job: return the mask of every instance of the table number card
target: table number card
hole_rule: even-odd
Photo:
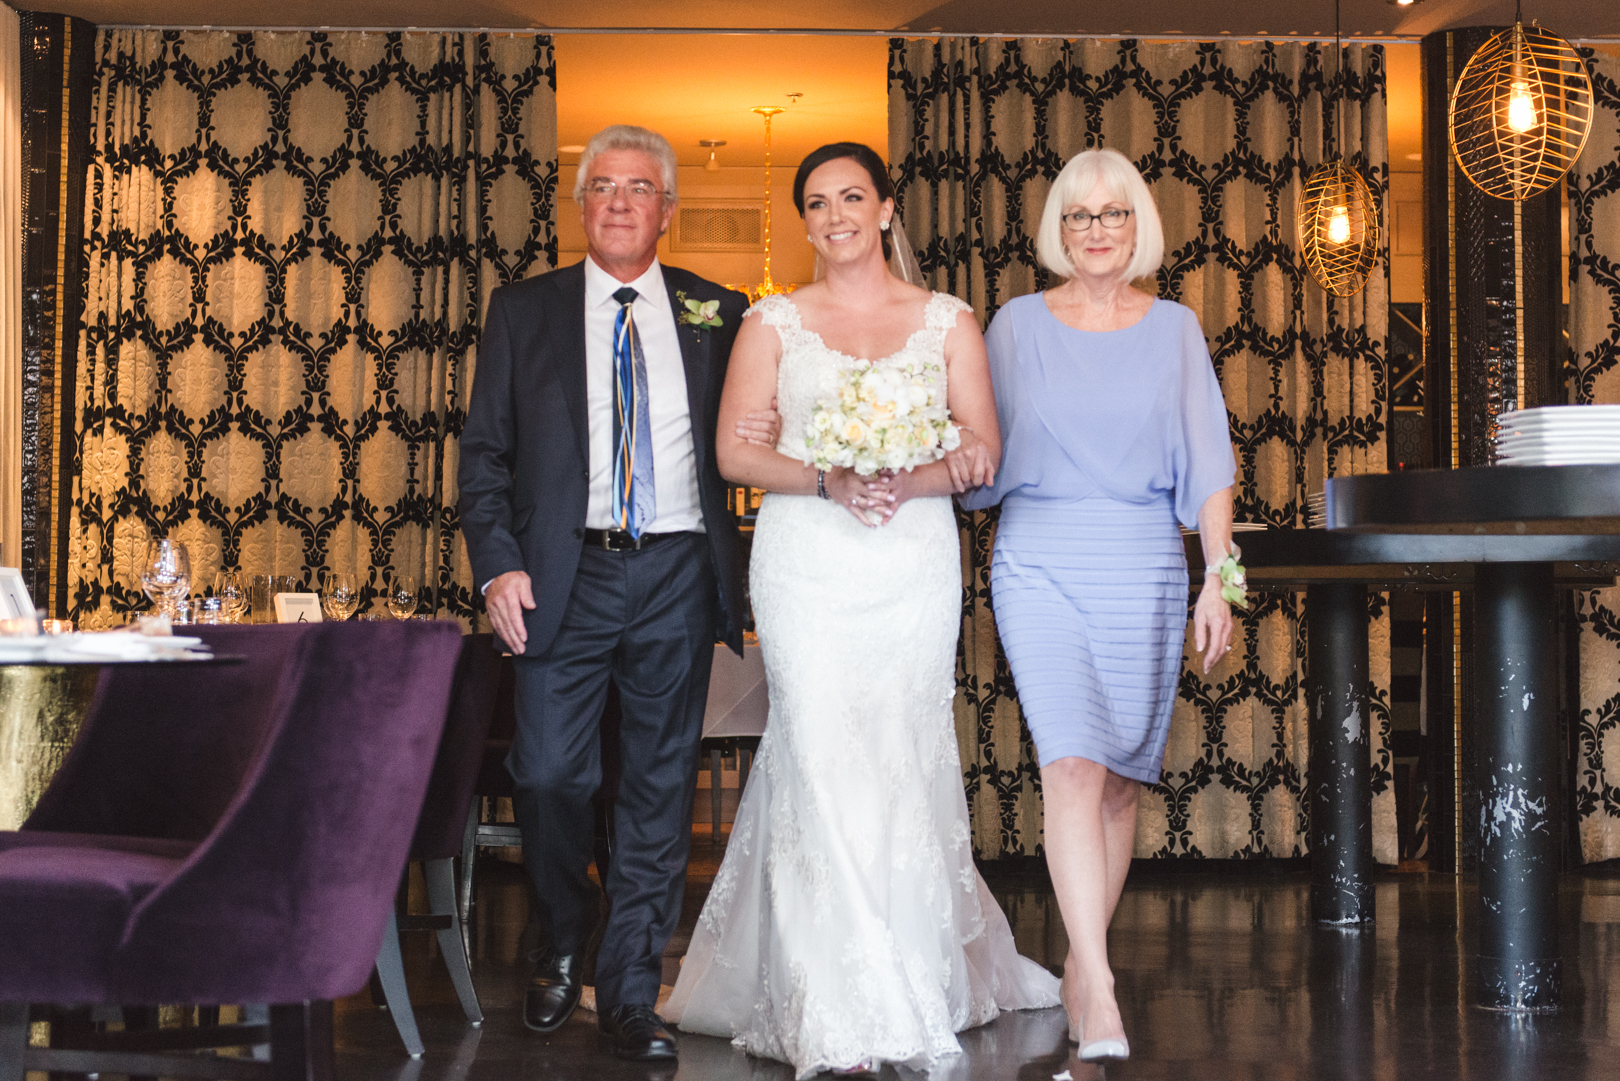
[[[277,622],[282,623],[310,623],[323,621],[318,595],[313,593],[281,592],[274,596],[274,606]]]

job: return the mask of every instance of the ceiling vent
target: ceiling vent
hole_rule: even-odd
[[[761,202],[750,200],[695,199],[678,202],[670,239],[671,252],[754,252],[763,250],[763,210]]]

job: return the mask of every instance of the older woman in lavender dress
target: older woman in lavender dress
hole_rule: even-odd
[[[1121,893],[1133,846],[1139,784],[1157,782],[1182,662],[1188,580],[1179,524],[1199,527],[1207,566],[1216,567],[1230,548],[1234,463],[1222,394],[1200,326],[1191,310],[1133,289],[1132,281],[1152,274],[1163,258],[1162,230],[1152,198],[1135,167],[1115,150],[1090,150],[1069,161],[1048,196],[1038,237],[1040,261],[1066,281],[1052,291],[1016,298],[999,310],[986,337],[1005,454],[995,483],[962,499],[970,509],[1002,503],[992,567],[992,594],[997,627],[1039,756],[1045,812],[1045,851],[1070,943],[1063,981],[1064,1001],[1082,1060],[1123,1059],[1129,1052],[1106,953],[1106,929]],[[1206,578],[1195,609],[1195,642],[1207,671],[1228,648],[1233,622],[1217,577]]]

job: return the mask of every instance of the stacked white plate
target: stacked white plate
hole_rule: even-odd
[[[1308,494],[1306,502],[1305,517],[1306,528],[1326,528],[1326,495],[1325,490]]]
[[[1496,440],[1497,464],[1527,466],[1620,464],[1620,405],[1562,405],[1541,407],[1506,413],[1499,418],[1500,432]]]

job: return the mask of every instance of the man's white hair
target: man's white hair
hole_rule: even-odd
[[[662,182],[666,203],[675,202],[677,195],[677,160],[672,146],[662,135],[642,127],[630,125],[614,125],[600,131],[590,139],[580,158],[573,195],[576,202],[583,202],[585,186],[595,159],[602,152],[612,150],[628,150],[646,153],[659,163],[663,172]]]
[[[1064,246],[1061,218],[1065,208],[1074,206],[1087,198],[1099,182],[1111,198],[1130,205],[1135,224],[1135,251],[1123,274],[1127,282],[1154,276],[1163,260],[1164,242],[1161,219],[1150,191],[1138,170],[1124,155],[1114,149],[1090,149],[1077,154],[1067,163],[1054,182],[1047,197],[1036,240],[1037,256],[1043,266],[1066,280],[1078,273]],[[1102,208],[1089,207],[1094,212]]]

